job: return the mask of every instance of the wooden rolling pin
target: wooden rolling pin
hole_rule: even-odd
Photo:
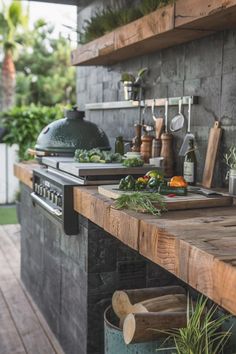
[[[125,343],[128,344],[140,342],[144,342],[158,339],[158,338],[166,336],[162,331],[168,330],[172,328],[185,328],[187,321],[187,312],[177,312],[163,313],[161,312],[157,313],[149,312],[147,313],[142,313],[130,314],[125,318],[123,328],[123,334]]]
[[[171,286],[159,287],[139,289],[121,290],[115,291],[112,298],[112,306],[115,313],[119,318],[122,318],[131,312],[132,306],[137,303],[165,295],[176,294],[185,294],[185,290],[183,287],[175,285],[177,286]]]

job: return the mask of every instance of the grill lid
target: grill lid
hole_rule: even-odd
[[[91,122],[84,120],[85,112],[77,110],[77,106],[72,108],[74,109],[66,111],[66,117],[55,121],[46,126],[39,135],[36,144],[35,149],[38,151],[43,151],[50,154],[65,155],[73,156],[76,149],[80,148],[85,149],[99,148],[103,150],[110,150],[110,146],[108,138],[104,131],[96,126],[98,125]]]

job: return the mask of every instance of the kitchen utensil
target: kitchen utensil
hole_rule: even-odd
[[[160,139],[163,130],[164,120],[162,117],[159,117],[155,116],[155,99],[153,99],[151,108],[152,112],[152,116],[155,123],[155,128],[156,138],[159,139]]]
[[[194,139],[194,135],[191,132],[191,98],[189,98],[188,107],[188,120],[187,133],[184,138],[184,140],[181,147],[179,152],[179,156],[185,156],[186,153],[189,145],[189,141],[190,139]]]
[[[170,129],[173,133],[174,132],[178,131],[182,129],[184,125],[184,117],[182,113],[182,99],[180,99],[179,102],[179,107],[178,114],[174,117],[172,119],[170,123]]]
[[[141,146],[141,150],[140,148],[141,155],[145,163],[148,163],[152,153],[152,144],[153,136],[147,135],[148,134],[144,134],[141,138],[142,143]]]
[[[135,136],[132,140],[132,151],[135,152],[140,152],[141,141],[141,137],[142,125],[140,124],[135,124]]]
[[[65,118],[54,121],[45,127],[39,135],[36,143],[35,150],[37,151],[37,155],[43,155],[73,156],[76,149],[80,148],[83,149],[99,148],[105,150],[110,150],[110,146],[108,138],[103,130],[99,129],[97,125],[91,122],[84,120],[85,112],[77,110],[77,107],[73,107],[72,111],[67,109]]]
[[[160,156],[164,158],[163,166],[164,170],[164,173],[166,177],[171,177],[173,176],[174,168],[174,163],[173,144],[173,135],[169,133],[168,132],[168,98],[165,103],[165,131],[166,132],[161,135],[162,148],[161,146],[161,152]]]
[[[155,139],[155,137],[152,142],[152,157],[159,157],[161,152],[161,141],[160,137],[159,139]]]
[[[202,181],[202,184],[204,187],[211,188],[212,184],[213,177],[215,165],[217,157],[218,149],[219,149],[220,141],[222,133],[222,129],[220,127],[220,122],[215,120],[213,128],[210,129],[210,133],[209,134],[207,151],[206,155],[205,164]]]

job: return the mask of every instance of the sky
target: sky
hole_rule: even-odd
[[[64,37],[68,38],[68,34],[72,41],[73,47],[76,47],[76,33],[70,30],[62,25],[67,25],[76,28],[76,6],[68,5],[62,5],[53,3],[53,4],[49,3],[34,1],[29,1],[21,0],[22,5],[25,7],[29,6],[30,16],[30,27],[37,19],[42,18],[51,23],[55,25],[55,37],[61,32]],[[4,0],[4,3],[8,4],[11,3],[11,0]]]

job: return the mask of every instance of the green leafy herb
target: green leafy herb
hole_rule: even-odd
[[[147,212],[152,214],[153,215],[159,216],[163,213],[162,212],[166,211],[164,199],[159,193],[134,192],[136,193],[128,194],[124,194],[120,196],[119,197],[115,202],[115,207],[118,209],[129,209],[133,210],[137,212]]]

